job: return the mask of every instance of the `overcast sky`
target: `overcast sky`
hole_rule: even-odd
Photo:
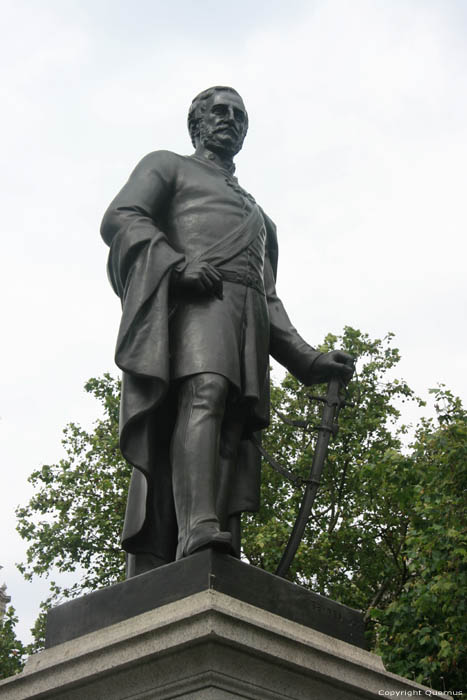
[[[47,590],[47,581],[26,584],[13,565],[24,557],[25,546],[15,531],[14,507],[32,494],[25,480],[34,468],[61,458],[61,430],[71,420],[90,426],[100,408],[81,388],[88,378],[114,369],[113,355],[120,308],[105,275],[107,250],[98,233],[102,214],[140,157],[161,147],[187,155],[192,150],[186,129],[186,112],[193,96],[214,84],[232,85],[243,95],[251,126],[237,164],[237,176],[278,225],[280,254],[278,290],[297,328],[310,343],[320,343],[326,333],[351,325],[379,338],[393,330],[402,355],[399,372],[422,397],[436,382],[445,382],[457,395],[467,398],[465,363],[466,327],[465,321],[467,108],[467,1],[457,0],[242,0],[228,4],[205,0],[3,0],[0,77],[3,167],[1,171],[2,271],[2,387],[0,413],[2,479],[0,573],[21,619],[18,631],[25,640]]]

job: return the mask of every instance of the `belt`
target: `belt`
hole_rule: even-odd
[[[265,295],[264,282],[262,278],[256,273],[249,271],[243,273],[239,273],[227,270],[218,270],[222,273],[223,280],[246,286],[254,289],[263,295]]]

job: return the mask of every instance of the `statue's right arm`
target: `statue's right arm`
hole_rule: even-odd
[[[179,158],[176,154],[166,151],[156,151],[143,158],[133,171],[128,181],[114,199],[105,213],[101,227],[101,234],[104,240],[111,248],[112,265],[118,265],[120,278],[124,280],[137,254],[150,243],[157,244],[159,252],[169,268],[183,263],[183,256],[172,248],[165,234],[158,224],[171,201],[176,184]]]
[[[138,227],[143,229],[150,233],[156,227],[156,223],[171,197],[176,177],[177,166],[176,155],[167,151],[156,151],[145,156],[138,164],[123,187],[111,203],[104,216],[101,227],[101,234],[105,242],[110,246],[115,236],[123,229]]]

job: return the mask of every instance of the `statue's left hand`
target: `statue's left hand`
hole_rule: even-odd
[[[346,384],[350,380],[355,370],[355,359],[347,353],[339,350],[333,350],[318,357],[313,364],[313,382],[317,383],[328,380],[334,377],[340,377]]]

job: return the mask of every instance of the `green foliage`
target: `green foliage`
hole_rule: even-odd
[[[467,416],[458,400],[445,390],[435,391],[438,420],[422,420],[410,448],[404,448],[408,429],[399,423],[401,402],[410,401],[423,405],[403,380],[389,379],[399,359],[398,351],[391,347],[392,337],[373,341],[357,330],[346,328],[342,337],[328,335],[321,349],[325,351],[339,347],[358,357],[359,376],[350,384],[349,404],[339,416],[340,431],[332,442],[312,516],[288,577],[313,590],[365,612],[369,644],[381,654],[387,669],[440,689],[458,690],[467,686],[466,652],[467,648],[466,601],[467,583],[466,563],[467,549],[466,536]],[[264,438],[265,449],[278,461],[305,478],[309,473],[315,437],[313,427],[319,423],[320,405],[309,401],[310,392],[288,374],[280,386],[273,389],[271,425]],[[276,569],[297,515],[303,490],[295,488],[264,462],[261,512],[244,519],[244,552],[250,562],[271,571]]]
[[[23,645],[15,636],[15,627],[18,621],[14,609],[11,605],[7,610],[3,619],[0,623],[0,680],[18,673],[23,669],[27,649]]]
[[[370,646],[380,652],[388,669],[438,688],[456,690],[466,686],[465,653],[467,645],[467,627],[464,622],[467,579],[466,506],[465,502],[467,417],[458,399],[440,388],[435,395],[438,413],[437,420],[422,420],[410,448],[405,447],[408,429],[400,423],[400,407],[403,401],[423,405],[405,382],[394,377],[400,353],[392,345],[392,335],[377,341],[348,326],[341,337],[328,334],[321,348],[324,352],[338,347],[358,357],[358,375],[349,386],[349,405],[341,411],[339,435],[332,441],[313,513],[290,571],[290,578],[320,593],[365,612]],[[44,603],[35,630],[36,648],[40,647],[47,607],[60,601],[118,581],[124,576],[124,559],[119,543],[130,470],[118,449],[118,416],[119,382],[108,375],[88,382],[85,388],[103,404],[104,415],[91,432],[71,423],[64,430],[65,458],[55,465],[45,465],[29,477],[37,492],[26,506],[18,509],[18,531],[28,542],[27,561],[20,566],[25,576],[46,575],[53,566],[60,572],[75,572],[81,578],[68,589],[51,582],[51,595]],[[326,386],[306,389],[288,374],[280,385],[272,386],[272,417],[270,429],[264,434],[264,447],[278,461],[304,478],[308,477],[322,405],[309,399],[310,394],[324,393]],[[251,563],[274,573],[296,517],[302,493],[264,462],[263,467],[261,512],[243,517],[243,554]]]
[[[403,554],[412,494],[416,481],[410,462],[400,448],[406,428],[399,424],[400,412],[397,406],[402,401],[419,401],[405,382],[397,379],[387,380],[387,374],[399,361],[399,352],[391,346],[392,336],[373,341],[358,331],[347,327],[342,337],[328,335],[320,350],[326,351],[339,347],[358,357],[359,376],[349,386],[349,405],[342,410],[339,419],[340,428],[337,438],[331,442],[327,462],[311,519],[290,572],[290,578],[322,594],[369,613],[373,606],[388,604],[400,591],[409,576]],[[276,459],[304,477],[308,477],[316,434],[312,427],[318,424],[321,410],[320,404],[309,399],[310,392],[289,375],[273,392],[273,409],[271,426],[265,435],[265,447]],[[302,490],[295,489],[267,465],[263,468],[262,505],[259,514],[246,519],[244,530],[244,551],[250,562],[273,572],[280,559],[298,511]],[[313,394],[326,392],[324,387],[313,389]]]
[[[417,432],[412,454],[414,471],[417,475],[414,500],[405,548],[410,576],[400,595],[385,609],[374,613],[374,617],[378,622],[377,648],[384,657],[390,670],[400,674],[413,676],[420,683],[432,683],[434,687],[458,690],[467,686],[467,475],[467,413],[457,398],[442,387],[435,391],[437,420],[423,420]]]
[[[74,423],[65,426],[63,442],[66,456],[57,464],[44,466],[30,475],[29,480],[36,490],[28,505],[17,508],[18,532],[29,543],[26,562],[18,566],[28,581],[35,575],[47,576],[52,567],[61,572],[80,572],[81,579],[68,588],[63,588],[51,581],[51,596],[44,602],[42,615],[34,631],[38,647],[43,639],[45,611],[64,598],[73,597],[113,583],[124,578],[124,556],[119,541],[124,516],[130,469],[120,453],[118,439],[119,381],[106,374],[102,378],[89,380],[84,388],[102,403],[104,415],[89,432]]]

